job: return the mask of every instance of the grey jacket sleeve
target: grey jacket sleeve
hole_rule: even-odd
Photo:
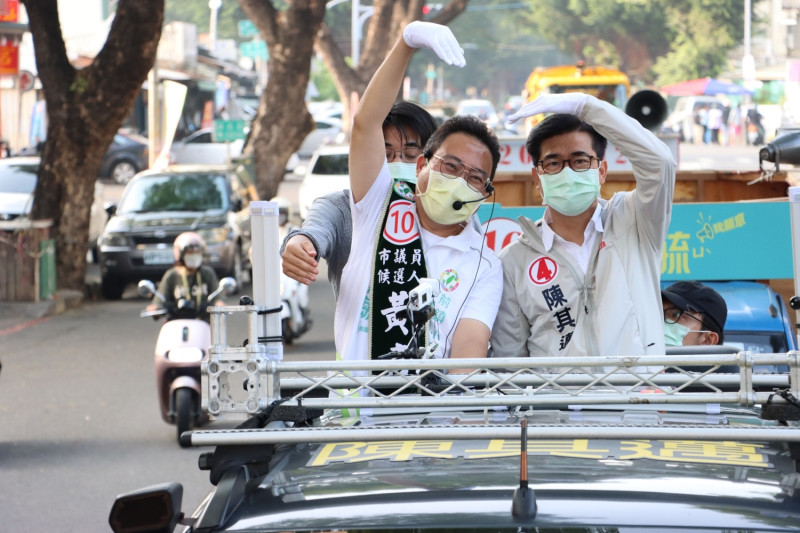
[[[352,217],[350,211],[350,195],[349,190],[342,190],[322,196],[313,202],[303,223],[301,228],[289,232],[284,240],[280,250],[282,254],[289,239],[295,235],[304,235],[310,239],[318,254],[318,258],[325,259],[328,265],[328,278],[334,286],[334,291],[337,295],[342,271],[349,257],[352,235]]]
[[[631,163],[636,186],[634,193],[630,196],[635,205],[635,209],[639,214],[639,228],[654,250],[660,251],[670,222],[672,202],[676,177],[677,165],[669,148],[657,136],[640,125],[637,121],[609,103],[591,98],[581,114],[582,119],[589,123],[624,155]]]
[[[527,343],[530,332],[530,327],[528,319],[524,314],[519,303],[519,296],[516,286],[516,275],[518,268],[514,261],[509,249],[517,248],[518,244],[512,244],[500,252],[499,256],[503,265],[503,289],[499,309],[492,329],[490,342],[492,347],[489,357],[529,357]]]

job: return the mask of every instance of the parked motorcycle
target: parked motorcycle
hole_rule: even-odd
[[[286,344],[290,344],[296,339],[309,330],[313,323],[309,316],[310,312],[309,307],[308,287],[305,285],[281,273],[281,323],[283,342]]]
[[[201,408],[201,362],[207,358],[211,342],[210,327],[208,323],[198,317],[205,312],[206,304],[198,308],[192,300],[182,299],[177,302],[170,302],[156,290],[155,284],[148,280],[143,280],[138,283],[139,294],[148,298],[155,296],[162,302],[163,308],[150,311],[143,311],[140,316],[157,318],[166,317],[160,330],[155,349],[155,369],[157,390],[162,418],[166,423],[177,425],[177,435],[179,444],[181,434],[207,422],[208,418]],[[236,281],[231,277],[221,278],[217,289],[208,296],[207,302],[212,302],[221,294],[233,294],[237,289]]]

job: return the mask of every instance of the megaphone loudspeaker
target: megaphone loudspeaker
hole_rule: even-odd
[[[778,164],[782,163],[795,165],[800,164],[800,131],[796,131],[781,135],[768,144],[759,151],[759,160],[771,162]]]
[[[663,97],[658,93],[651,90],[642,90],[635,93],[627,102],[625,109],[626,114],[637,120],[643,127],[649,130],[654,131],[663,123],[667,116],[668,110],[667,104]]]

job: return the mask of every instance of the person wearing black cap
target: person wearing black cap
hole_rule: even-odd
[[[665,346],[721,345],[724,339],[723,332],[727,314],[727,306],[722,296],[712,288],[697,281],[679,281],[661,291],[664,316]]]

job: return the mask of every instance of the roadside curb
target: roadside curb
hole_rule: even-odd
[[[57,290],[50,299],[38,302],[4,302],[0,303],[0,319],[17,319],[26,318],[35,319],[62,313],[67,310],[80,306],[84,299],[84,292],[75,290]]]

